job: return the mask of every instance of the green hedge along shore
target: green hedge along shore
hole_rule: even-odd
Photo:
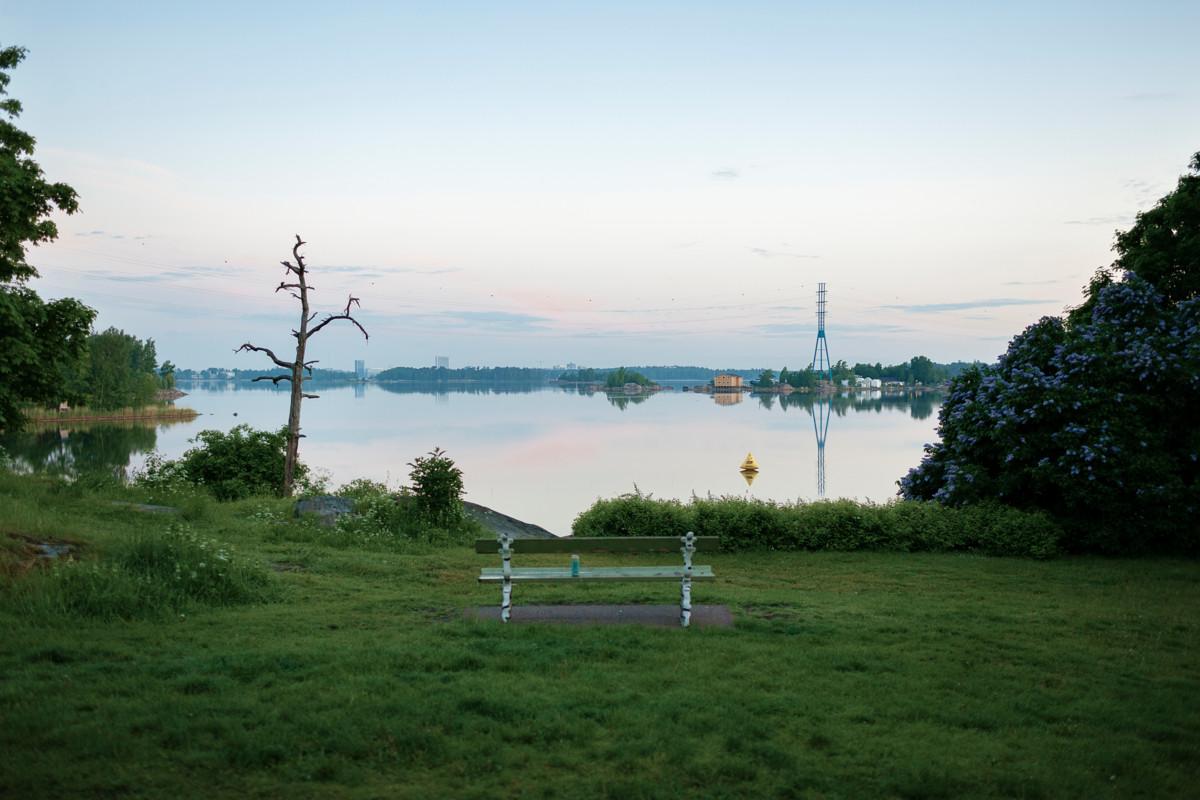
[[[720,537],[722,548],[733,551],[760,550],[794,550],[942,552],[965,551],[992,555],[1046,558],[1058,555],[1063,529],[1046,515],[991,504],[958,508],[927,502],[901,501],[879,504],[843,500],[785,504],[737,497],[695,498],[686,504],[675,500],[660,500],[637,493],[599,500],[577,517],[573,525],[574,536],[643,536],[680,535],[693,530],[697,535]]]
[[[173,514],[138,512],[126,504],[151,501],[150,490],[0,472],[0,797],[323,797],[486,798],[523,795],[551,798],[807,797],[1186,797],[1193,791],[1200,723],[1195,653],[1200,651],[1200,564],[1190,559],[1066,557],[1046,561],[949,553],[739,551],[710,557],[719,579],[704,586],[703,602],[729,605],[736,625],[728,629],[511,625],[466,621],[464,608],[495,604],[495,591],[473,580],[484,560],[470,550],[468,532],[422,537],[369,510],[360,522],[326,530],[291,515],[291,502],[264,496],[222,503],[198,491]],[[615,583],[520,587],[520,603],[671,603],[671,588]],[[592,563],[618,566],[630,558],[596,554]],[[527,556],[521,563],[548,567],[557,557]],[[37,557],[49,546],[61,553],[57,561]]]

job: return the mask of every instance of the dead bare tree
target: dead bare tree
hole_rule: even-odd
[[[288,261],[280,262],[286,269],[285,276],[293,282],[281,281],[275,292],[286,290],[300,302],[301,308],[299,328],[291,330],[296,342],[294,361],[288,362],[278,357],[272,350],[249,343],[242,344],[235,352],[250,351],[265,353],[278,367],[290,371],[283,375],[255,377],[253,381],[270,380],[276,385],[281,381],[289,381],[291,386],[287,444],[281,494],[288,496],[292,494],[299,440],[302,436],[300,425],[301,404],[303,399],[316,399],[318,395],[304,393],[303,382],[311,379],[312,367],[318,360],[305,360],[308,341],[333,321],[348,320],[361,331],[365,339],[369,339],[367,331],[351,314],[351,306],[360,306],[358,298],[350,296],[343,312],[339,314],[330,314],[310,329],[309,325],[317,318],[318,314],[310,311],[309,292],[315,289],[308,284],[308,272],[299,248],[306,244],[298,234],[292,249],[295,264]]]

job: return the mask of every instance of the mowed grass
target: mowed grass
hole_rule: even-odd
[[[705,557],[720,579],[696,586],[695,602],[729,604],[738,623],[731,629],[507,625],[463,620],[463,608],[498,602],[499,589],[475,584],[478,568],[499,560],[458,549],[328,547],[305,526],[278,522],[287,505],[261,499],[228,505],[192,502],[186,520],[197,534],[231,544],[236,555],[273,567],[268,602],[237,605],[186,604],[129,621],[51,615],[18,599],[38,576],[9,568],[0,598],[0,797],[664,797],[1193,797],[1200,758],[1200,565],[1192,561],[1063,559],[1046,562],[953,555],[763,553]],[[104,561],[126,544],[171,523],[112,503],[137,496],[0,475],[0,532],[82,543],[79,558]],[[678,590],[670,583],[516,587],[516,605],[567,602],[674,603]],[[644,563],[637,557],[596,557],[594,563]],[[555,564],[556,558],[518,558],[518,564]]]

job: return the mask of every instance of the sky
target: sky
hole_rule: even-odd
[[[816,283],[828,283],[828,340],[832,359],[892,363],[923,353],[936,360],[993,360],[1025,325],[1078,303],[1089,275],[1112,260],[1112,236],[1171,189],[1200,145],[1198,2],[1079,3],[463,2],[0,2],[0,44],[29,48],[10,85],[47,177],[77,188],[81,212],[58,217],[60,238],[30,251],[43,297],[77,296],[99,311],[96,324],[156,339],[159,356],[183,366],[269,367],[263,355],[233,352],[243,341],[286,351],[299,310],[285,293],[273,294],[296,234],[303,235],[316,309],[335,312],[354,294],[369,341],[344,322],[329,326],[310,343],[310,356],[330,368],[430,365],[442,354],[454,365],[679,364],[797,369],[813,359]]]

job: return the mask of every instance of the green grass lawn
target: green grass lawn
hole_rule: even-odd
[[[187,504],[185,525],[272,569],[268,602],[225,606],[196,603],[130,622],[55,612],[28,600],[42,578],[20,566],[23,550],[13,535],[76,542],[80,559],[106,561],[129,539],[165,529],[170,520],[112,505],[114,489],[95,492],[0,474],[0,631],[0,797],[813,797],[1194,797],[1200,751],[1200,564],[1191,561],[1063,559],[1041,562],[956,555],[762,553],[705,557],[720,578],[695,587],[694,602],[729,604],[738,623],[731,629],[503,625],[462,620],[463,608],[498,602],[499,588],[476,586],[475,573],[499,560],[459,549],[324,546],[308,527],[274,522],[287,506],[277,501]],[[678,589],[669,583],[516,586],[515,603],[673,603]],[[645,559],[596,556],[593,562],[635,564]]]

